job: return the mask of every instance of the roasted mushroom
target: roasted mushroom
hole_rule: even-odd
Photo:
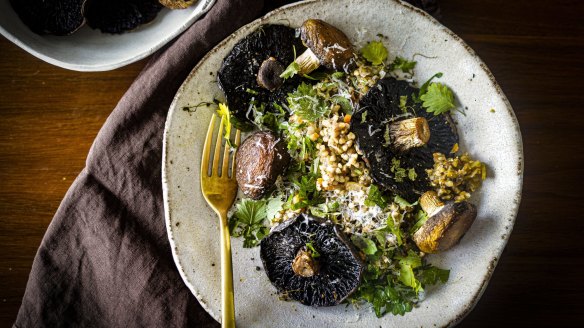
[[[363,263],[350,243],[343,234],[340,228],[329,221],[325,222],[321,219],[301,213],[298,217],[285,222],[278,226],[266,237],[261,242],[260,254],[267,276],[281,295],[304,304],[317,307],[338,305],[358,287],[364,267]]]
[[[236,165],[236,179],[239,187],[246,196],[253,199],[259,199],[269,191],[274,184],[278,176],[284,172],[290,161],[290,157],[285,144],[277,135],[272,132],[266,131],[257,131],[244,140],[237,150],[235,161]]]
[[[412,96],[418,94],[418,89],[411,86],[405,81],[401,81],[389,77],[380,80],[359,102],[359,107],[351,117],[351,131],[356,135],[357,145],[363,153],[364,160],[370,168],[370,173],[374,181],[384,188],[405,198],[409,201],[415,201],[424,191],[431,190],[426,170],[433,167],[433,153],[438,152],[448,155],[458,140],[456,129],[449,115],[443,114],[436,116],[425,111],[419,103],[415,103]]]
[[[294,61],[294,49],[301,52],[305,49],[300,39],[296,37],[294,29],[283,25],[263,25],[255,31],[235,44],[230,53],[226,56],[218,73],[218,82],[225,95],[226,100],[233,115],[242,123],[254,121],[254,113],[250,109],[250,104],[264,104],[267,111],[278,111],[273,105],[285,103],[287,95],[295,90],[300,81],[298,76],[279,83],[279,81],[269,82],[261,77],[257,77],[260,67],[267,68],[263,64],[273,66],[280,65]],[[279,74],[275,77],[279,78]]]
[[[197,3],[198,0],[159,0],[160,3],[166,7],[170,8],[171,9],[184,9],[189,7],[196,3]]]
[[[342,70],[349,74],[355,65],[355,54],[352,43],[344,33],[335,27],[321,20],[315,19],[307,19],[300,28],[301,37],[303,42],[308,48],[306,51],[296,58],[295,62],[299,65],[300,69],[298,73],[300,75],[308,74],[316,69],[321,65],[333,70],[340,71]]]
[[[87,24],[94,29],[98,29],[104,33],[119,34],[132,30],[143,24],[150,22],[154,19],[163,6],[157,0],[88,0],[84,10],[87,20]]]
[[[26,25],[34,32],[38,34],[68,35],[78,30],[85,23],[85,19],[83,15],[83,7],[86,0],[10,0],[11,5],[22,21]]]
[[[421,251],[428,253],[435,253],[447,250],[456,245],[468,230],[476,218],[477,212],[475,205],[465,201],[459,202],[449,202],[445,204],[441,202],[434,191],[428,191],[421,196],[420,201],[421,206],[427,213],[429,217],[425,223],[414,234],[413,239]]]

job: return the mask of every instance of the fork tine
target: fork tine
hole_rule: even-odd
[[[213,113],[206,137],[205,144],[204,143],[203,156],[201,166],[201,176],[208,176],[210,156],[212,140],[216,116]]]
[[[219,163],[221,155],[221,149],[223,142],[223,127],[225,118],[222,115],[220,124],[215,147],[215,151],[213,159],[212,174],[210,175],[218,175],[219,173]]]
[[[229,166],[230,153],[230,149],[229,144],[226,143],[223,155],[222,170],[221,177],[224,178],[228,178]],[[231,138],[231,136],[228,137]]]
[[[241,134],[240,130],[238,129],[236,130],[235,143],[235,148],[238,148],[239,144],[240,144]],[[233,159],[231,171],[231,177],[233,178],[235,175],[236,164],[235,161],[235,157],[234,155]]]

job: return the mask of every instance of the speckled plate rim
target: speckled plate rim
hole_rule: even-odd
[[[109,53],[109,58],[99,63],[91,63],[81,60],[76,63],[49,53],[41,47],[30,43],[26,38],[20,37],[7,26],[0,21],[0,33],[10,41],[30,54],[50,64],[67,69],[82,72],[96,72],[113,70],[130,64],[140,60],[150,55],[161,48],[183,32],[211,8],[214,4],[216,0],[201,0],[193,6],[183,10],[192,11],[185,20],[177,22],[177,26],[169,33],[159,39],[154,39],[144,50],[131,55],[117,55],[113,49],[103,48],[103,52]],[[151,28],[149,23],[140,27],[134,31],[130,31],[125,34],[134,33]],[[51,36],[42,36],[34,35],[33,38],[53,37]],[[27,34],[35,34],[32,32],[26,31]],[[112,35],[113,39],[119,35]],[[110,35],[104,34],[104,38]],[[168,11],[169,9],[164,8],[162,9]],[[69,36],[61,36],[61,38]]]
[[[474,293],[470,302],[451,320],[445,326],[451,327],[457,324],[470,313],[484,292],[510,236],[515,222],[521,199],[522,192],[524,164],[522,139],[518,121],[510,103],[488,68],[471,47],[466,44],[462,39],[425,12],[407,3],[397,0],[386,0],[390,2],[395,2],[401,4],[403,8],[429,21],[437,28],[442,30],[448,34],[457,42],[467,50],[469,56],[479,64],[481,68],[488,77],[491,85],[504,103],[506,112],[512,122],[517,138],[514,145],[516,153],[520,155],[517,159],[517,183],[511,209],[511,213],[507,218],[499,218],[507,223],[505,227],[506,233],[501,236],[501,241],[496,248],[497,252],[489,263],[487,272],[482,278],[482,284]],[[168,235],[174,259],[180,274],[185,283],[194,295],[199,299],[199,293],[187,278],[180,260],[179,256],[176,252],[176,243],[173,237],[173,227],[171,223],[171,211],[169,198],[168,171],[168,140],[170,132],[170,119],[176,110],[180,110],[175,106],[186,85],[190,82],[197,71],[205,61],[232,40],[246,35],[270,18],[286,10],[295,9],[326,0],[309,0],[288,5],[275,10],[260,18],[240,28],[213,48],[193,69],[177,93],[168,113],[164,134],[162,168],[162,175],[165,217]],[[220,313],[213,311],[207,303],[201,302],[202,307],[216,319],[220,322]]]

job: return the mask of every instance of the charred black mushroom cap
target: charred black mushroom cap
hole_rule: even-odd
[[[94,29],[98,29],[104,33],[119,34],[132,30],[143,24],[150,22],[154,19],[163,6],[157,0],[87,0],[84,13],[87,19],[87,24]]]
[[[300,28],[301,37],[303,42],[308,48],[305,52],[300,55],[296,60],[300,67],[300,74],[308,74],[317,68],[321,65],[333,70],[349,73],[355,66],[355,59],[356,55],[352,44],[346,35],[336,27],[318,19],[307,19]]]
[[[298,77],[288,79],[278,88],[272,91],[259,86],[256,76],[262,63],[271,56],[281,63],[291,63],[294,59],[294,48],[299,53],[305,50],[300,39],[296,37],[295,29],[281,25],[262,25],[258,29],[235,44],[232,50],[225,58],[217,76],[219,85],[225,95],[226,100],[233,115],[241,122],[254,121],[253,113],[248,112],[252,98],[258,105],[264,103],[267,111],[276,111],[274,103],[278,104],[285,103],[287,95],[295,90],[300,81]]]
[[[370,174],[374,181],[384,188],[403,197],[409,201],[414,201],[424,192],[431,189],[427,175],[426,170],[433,167],[433,152],[449,154],[458,140],[456,129],[449,115],[443,114],[436,116],[428,112],[418,103],[414,103],[412,95],[417,95],[419,90],[405,82],[391,77],[387,77],[380,80],[359,102],[359,108],[352,116],[350,129],[356,136],[357,144],[363,153],[363,157],[370,169]],[[430,137],[424,146],[412,148],[406,151],[397,149],[388,138],[389,128],[392,123],[415,117],[425,117],[430,130]],[[397,182],[395,174],[390,171],[392,166],[392,159],[400,160],[400,167],[406,169],[413,168],[417,176],[413,181],[406,177]],[[400,96],[408,96],[405,111],[400,108]]]
[[[351,244],[344,235],[339,227],[328,221],[304,214],[300,214],[299,216],[283,223],[277,227],[266,237],[261,242],[260,254],[267,275],[280,294],[284,295],[305,305],[317,307],[338,305],[357,289],[360,283],[364,265]],[[293,265],[299,256],[305,256],[306,247],[310,242],[319,255],[315,260],[316,266],[309,268],[304,275],[295,272]]]
[[[474,221],[477,215],[477,211],[476,206],[466,201],[442,203],[438,198],[435,192],[430,191],[423,194],[420,198],[420,204],[429,217],[427,221],[414,233],[413,239],[421,251],[428,253],[436,253],[447,250],[457,244],[468,230]]]
[[[86,0],[10,0],[11,5],[22,21],[26,25],[34,32],[38,34],[68,35],[76,31],[85,24],[85,18],[83,15],[83,8]]]

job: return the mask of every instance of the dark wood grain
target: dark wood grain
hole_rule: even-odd
[[[584,120],[584,42],[584,1],[519,0],[515,1],[486,0],[482,1],[441,0],[442,22],[465,40],[481,57],[492,71],[512,104],[520,124],[523,137],[525,167],[523,197],[514,230],[487,289],[475,308],[462,323],[461,327],[580,327],[584,317],[584,248],[581,235],[584,231],[584,193],[580,183],[584,158],[583,136]],[[52,217],[72,181],[84,166],[86,155],[95,136],[120,98],[144,65],[143,61],[110,72],[92,73],[72,72],[49,65],[33,57],[4,39],[0,40],[0,326],[10,326],[16,316],[35,252]],[[274,1],[271,6],[284,2]]]

